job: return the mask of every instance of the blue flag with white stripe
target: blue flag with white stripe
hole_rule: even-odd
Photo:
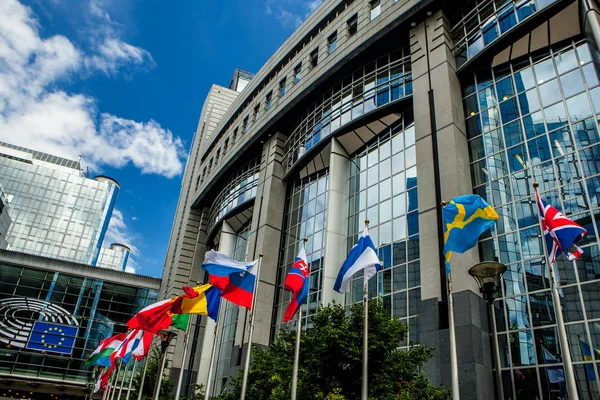
[[[350,283],[352,276],[360,270],[364,270],[364,279],[365,283],[381,269],[380,261],[377,255],[375,247],[372,240],[369,235],[367,226],[365,228],[356,245],[351,250],[346,260],[343,264],[339,272],[334,286],[334,290],[340,293],[348,292],[350,288]]]

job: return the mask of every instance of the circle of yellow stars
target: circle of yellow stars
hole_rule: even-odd
[[[61,328],[53,327],[50,328],[45,330],[44,329],[44,334],[41,335],[41,343],[46,347],[49,349],[57,348],[58,347],[62,344],[65,339],[64,335],[65,335]],[[55,336],[59,334],[60,334],[59,344],[49,344],[45,342],[45,334],[52,334]]]

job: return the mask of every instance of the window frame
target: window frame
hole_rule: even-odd
[[[337,30],[336,30],[329,36],[327,40],[328,42],[328,53],[331,54],[337,49]]]
[[[347,29],[350,37],[357,33],[358,27],[358,13],[355,13],[354,15],[350,17],[347,21]]]

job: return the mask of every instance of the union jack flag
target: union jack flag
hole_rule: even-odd
[[[296,312],[306,300],[308,294],[309,278],[309,271],[306,258],[306,252],[304,247],[302,247],[293,265],[292,265],[284,283],[284,288],[289,291],[293,292],[293,296],[285,312],[283,320],[286,322],[290,321],[294,316]]]
[[[545,240],[548,253],[548,258],[550,263],[555,262],[557,256],[563,253],[567,256],[570,261],[580,258],[584,251],[574,244],[586,235],[587,231],[582,227],[565,216],[556,209],[543,201],[536,191],[536,196]]]

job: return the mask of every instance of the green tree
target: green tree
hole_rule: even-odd
[[[349,310],[336,304],[318,310],[311,320],[313,327],[302,334],[299,371],[298,400],[352,400],[360,398],[362,377],[362,334],[364,321],[362,304],[353,305]],[[371,300],[369,304],[369,398],[380,400],[396,399],[417,400],[445,400],[450,398],[450,391],[432,385],[428,378],[419,373],[420,368],[431,356],[431,350],[420,345],[406,350],[398,350],[407,333],[406,326],[396,318],[392,318],[379,300]],[[290,398],[295,340],[295,332],[281,332],[267,349],[253,347],[253,360],[249,373],[247,398],[255,400],[274,400]],[[227,392],[216,399],[222,400],[233,400],[239,398],[241,386],[241,371],[239,376],[232,381]]]

